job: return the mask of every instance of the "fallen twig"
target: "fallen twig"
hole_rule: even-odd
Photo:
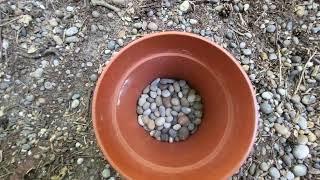
[[[294,95],[297,93],[300,87],[302,80],[303,77],[306,70],[307,64],[310,62],[317,52],[316,50],[310,57],[306,63],[305,64],[303,70],[302,69],[301,75],[298,82],[297,86],[293,94]]]
[[[116,12],[119,12],[120,10],[121,9],[117,7],[108,3],[103,0],[91,0],[91,4],[94,6],[103,6],[107,8]]]
[[[1,24],[0,23],[0,27],[7,25],[21,18],[21,16],[17,16],[19,17],[16,17],[8,21]]]
[[[47,49],[42,53],[37,54],[33,55],[31,55],[24,53],[20,52],[16,52],[18,53],[16,54],[24,57],[32,59],[39,59],[39,58],[47,56],[51,54],[54,54],[58,56],[57,50],[53,47],[49,47],[51,48]]]

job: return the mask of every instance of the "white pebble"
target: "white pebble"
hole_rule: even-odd
[[[294,148],[292,154],[293,152],[294,157],[296,157],[298,159],[303,159],[307,157],[309,153],[309,147],[306,145],[296,145]]]
[[[171,94],[169,90],[163,90],[162,92],[162,96],[165,97],[169,97]]]
[[[168,122],[164,123],[163,127],[164,125],[164,128],[170,128],[171,127],[171,123],[166,123]]]
[[[182,127],[181,126],[180,124],[177,124],[172,127],[172,128],[177,131],[178,130]]]
[[[164,117],[160,117],[155,120],[155,124],[158,126],[160,126],[164,125],[165,122],[165,118]]]
[[[78,158],[77,160],[77,164],[79,164],[79,165],[83,163],[84,159],[82,158]]]
[[[144,106],[142,105],[146,102],[146,98],[142,97],[140,97],[138,103],[139,106]]]

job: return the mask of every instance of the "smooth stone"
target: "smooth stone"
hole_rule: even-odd
[[[292,169],[292,171],[294,175],[299,177],[301,176],[305,176],[307,173],[307,168],[306,166],[302,164],[297,164],[299,165],[295,165]]]
[[[152,111],[156,110],[157,106],[157,104],[153,102],[152,104],[151,102],[150,108]]]
[[[280,173],[278,169],[274,167],[271,167],[269,170],[269,175],[275,179],[281,178],[280,177]]]
[[[293,149],[292,153],[295,158],[300,159],[305,159],[309,154],[309,147],[306,145],[296,145]]]
[[[168,122],[164,123],[163,127],[164,125],[164,128],[170,128],[171,127],[171,123],[166,123]]]
[[[178,82],[174,82],[173,85],[175,92],[179,93],[181,90],[180,86]]]
[[[142,107],[143,107],[144,111],[145,110],[149,109],[151,104],[149,102],[145,102]]]
[[[101,174],[103,178],[107,178],[111,176],[111,172],[109,168],[105,168],[102,172]]]
[[[192,122],[197,125],[201,124],[202,120],[199,118],[197,118]]]
[[[260,105],[260,110],[265,114],[269,114],[273,112],[273,109],[270,104],[266,101],[261,104]]]
[[[162,99],[162,103],[164,106],[164,107],[168,108],[172,107],[171,102],[171,97],[165,97],[163,98]]]
[[[259,168],[263,171],[269,171],[267,170],[271,167],[265,162],[262,162],[259,167],[261,167]]]
[[[71,108],[73,109],[77,108],[80,104],[80,101],[78,99],[74,99],[71,104]]]
[[[148,116],[149,115],[151,114],[151,109],[148,109],[144,111],[143,114],[144,115]]]
[[[261,96],[262,98],[267,100],[272,99],[273,95],[271,92],[267,91],[265,92],[263,92]]]
[[[186,81],[184,80],[179,80],[179,84],[181,88],[182,86],[182,88],[186,86]]]
[[[173,129],[170,129],[169,131],[169,135],[174,138],[177,136],[177,131]]]
[[[183,115],[179,117],[178,118],[178,123],[182,126],[188,126],[190,123],[190,121],[188,117],[189,116]]]
[[[303,95],[301,102],[306,105],[314,104],[315,103],[317,98],[313,95],[305,95],[304,97]]]
[[[165,117],[166,115],[166,110],[164,106],[160,106],[159,109],[160,115],[161,117]]]
[[[78,28],[76,27],[72,27],[68,28],[65,32],[65,35],[68,36],[72,36],[78,33]]]
[[[308,126],[307,119],[302,116],[299,116],[298,118],[298,122],[297,122],[299,127],[304,130],[307,129],[307,124]]]
[[[193,123],[189,123],[188,125],[188,129],[191,131],[195,129],[195,124]]]
[[[157,92],[153,91],[150,91],[149,93],[150,97],[155,99],[157,96]]]
[[[171,94],[169,90],[163,90],[162,92],[162,96],[165,97],[169,97]]]
[[[188,98],[182,97],[180,100],[180,102],[181,106],[185,107],[189,107],[190,105],[188,100],[186,99]]]
[[[152,22],[150,22],[147,26],[148,29],[154,31],[156,31],[158,29],[158,25],[156,23]]]
[[[188,102],[192,103],[193,102],[194,102],[196,98],[195,94],[189,94],[187,98]]]
[[[247,56],[250,56],[252,54],[252,50],[250,49],[242,49],[242,53]]]
[[[276,30],[276,26],[272,24],[271,24],[266,27],[266,31],[270,33],[274,33]]]
[[[308,143],[308,137],[302,134],[300,134],[297,138],[297,143],[301,145],[304,145]]]
[[[189,131],[187,127],[181,127],[178,132],[178,135],[179,139],[184,140],[186,140],[189,136]]]
[[[188,114],[191,112],[191,108],[186,107],[182,107],[181,110],[183,113]]]
[[[288,171],[285,176],[286,179],[289,180],[294,180],[295,176],[294,175],[291,171]]]
[[[160,126],[164,125],[165,122],[165,118],[164,117],[160,117],[155,120],[155,124],[158,126]]]
[[[290,132],[288,128],[283,125],[279,124],[280,123],[275,123],[274,126],[275,129],[277,133],[278,133],[286,137],[289,137],[290,136]]]
[[[300,103],[301,99],[299,95],[295,94],[297,95],[293,95],[291,98],[291,100],[292,102],[298,104],[296,103]]]
[[[171,104],[174,106],[176,106],[180,105],[180,102],[178,98],[172,98],[171,100]]]
[[[181,125],[179,124],[175,124],[172,128],[177,131],[181,128]]]
[[[157,96],[155,99],[156,106],[161,106],[163,104],[162,99],[160,96]],[[166,105],[163,106],[168,107]],[[171,105],[170,102],[169,104]]]
[[[140,126],[144,126],[143,117],[144,116],[140,115],[138,117],[138,122]]]
[[[146,102],[146,98],[142,97],[140,97],[138,101],[138,105],[141,106],[143,106]]]

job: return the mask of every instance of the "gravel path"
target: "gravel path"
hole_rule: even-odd
[[[156,1],[146,0],[86,0],[22,1],[8,0],[0,2],[0,162],[0,179],[102,179],[121,179],[120,175],[105,161],[97,146],[93,132],[90,111],[90,102],[95,83],[104,66],[109,62],[110,58],[129,42],[147,34],[157,31],[173,30],[191,32],[203,36],[227,49],[237,58],[255,86],[257,98],[260,109],[258,135],[252,151],[246,162],[232,179],[239,179],[244,176],[248,179],[293,179],[300,176],[306,179],[320,179],[320,105],[319,101],[320,89],[320,10],[319,1],[311,0],[278,1],[272,0],[261,1],[219,0],[195,1],[171,0]]]

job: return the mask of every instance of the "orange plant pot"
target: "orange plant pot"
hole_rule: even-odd
[[[148,35],[133,42],[126,46],[115,56],[102,73],[97,83],[92,102],[92,115],[95,134],[99,145],[104,155],[114,168],[122,174],[125,178],[138,180],[179,179],[187,180],[202,179],[226,179],[238,170],[247,157],[253,145],[256,133],[257,123],[257,107],[254,90],[247,76],[233,56],[224,49],[216,44],[196,35],[180,32],[164,32]],[[186,80],[191,86],[197,90],[202,97],[204,106],[202,123],[197,132],[185,141],[170,144],[155,140],[138,124],[136,110],[137,100],[144,87],[157,77],[166,77]]]

